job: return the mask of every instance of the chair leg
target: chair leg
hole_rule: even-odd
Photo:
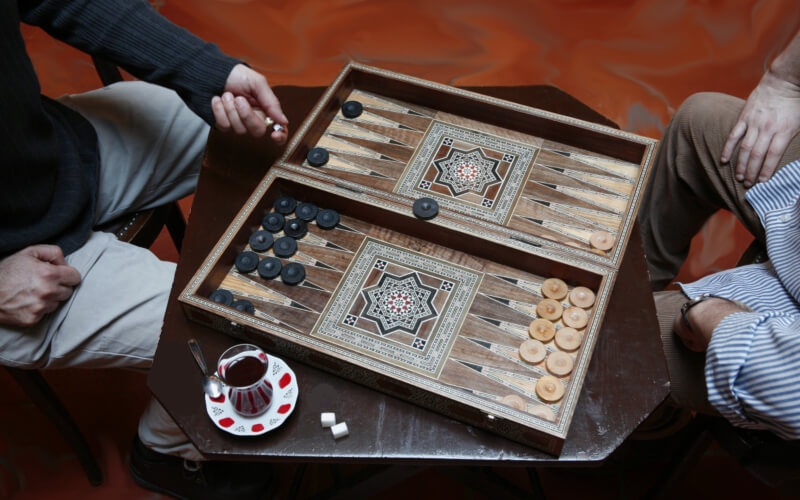
[[[169,233],[179,253],[180,253],[186,228],[186,222],[177,202],[173,202],[170,206],[169,212],[167,218],[166,225]]]
[[[529,481],[533,494],[533,498],[545,499],[546,497],[545,493],[538,474],[538,469],[534,467],[528,467],[527,470]]]
[[[17,368],[6,367],[7,370],[24,391],[43,412],[55,425],[76,454],[87,475],[89,482],[95,486],[102,484],[102,474],[98,465],[90,450],[88,445],[79,429],[55,393],[38,370],[25,370]]]
[[[676,451],[673,452],[663,470],[663,474],[654,482],[642,498],[652,500],[667,498],[672,498],[672,491],[692,468],[697,464],[713,441],[713,437],[709,429],[711,417],[707,417],[703,415],[697,415],[686,429],[686,435],[682,437]]]
[[[308,464],[307,463],[303,463],[298,466],[295,473],[288,498],[292,500],[297,499],[303,479],[305,475]]]

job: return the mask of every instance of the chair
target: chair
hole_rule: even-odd
[[[85,439],[67,410],[45,379],[39,370],[30,370],[8,367],[4,367],[28,396],[55,425],[76,454],[91,484],[96,486],[102,483],[102,473]],[[166,227],[179,253],[187,224],[176,201],[155,208],[124,215],[95,229],[101,231],[114,233],[119,240],[146,248],[150,247],[161,232],[162,228]],[[118,69],[113,64],[93,56],[95,68],[105,86],[123,79]]]
[[[716,441],[723,450],[738,461],[750,474],[763,483],[786,494],[795,494],[800,488],[800,440],[789,441],[783,440],[768,431],[755,431],[735,427],[722,417],[697,414],[687,428],[681,442],[671,457],[662,475],[645,496],[647,498],[670,498],[673,489],[700,459],[712,443]],[[759,242],[754,240],[739,259],[738,266],[766,261],[769,257]]]

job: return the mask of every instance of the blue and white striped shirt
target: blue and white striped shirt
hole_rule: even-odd
[[[755,312],[734,313],[724,318],[714,330],[706,355],[705,374],[710,403],[726,418],[735,425],[754,429],[770,430],[785,439],[800,439],[800,161],[795,161],[784,167],[767,182],[754,185],[745,196],[760,218],[766,232],[769,261],[716,273],[690,284],[680,284],[689,297],[710,293],[743,302]]]

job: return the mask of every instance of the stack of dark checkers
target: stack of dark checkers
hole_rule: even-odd
[[[280,196],[273,203],[273,210],[262,217],[262,229],[255,231],[249,238],[250,250],[243,251],[236,258],[235,267],[240,273],[247,274],[257,271],[257,277],[269,280],[280,276],[283,283],[294,286],[303,282],[306,275],[304,266],[297,262],[291,262],[285,265],[280,259],[290,259],[298,250],[297,241],[305,237],[308,232],[308,224],[315,221],[320,228],[329,229],[334,228],[340,219],[336,210],[326,209],[321,210],[312,202],[298,203],[296,199],[290,196]],[[265,256],[261,259],[258,255],[271,252],[274,256]],[[281,231],[285,236],[280,236]]]
[[[282,156],[269,170],[179,298],[190,318],[244,339],[262,339],[282,356],[292,357],[557,455],[567,435],[636,214],[657,141],[365,66],[349,65],[309,115]],[[233,300],[251,300],[257,319],[230,313],[223,297],[208,295],[219,288],[230,292]]]
[[[339,222],[339,213],[331,209],[320,209],[312,202],[298,203],[296,199],[290,196],[280,196],[273,202],[273,210],[262,217],[262,229],[257,230],[250,235],[248,242],[250,249],[243,251],[236,256],[234,266],[240,275],[253,275],[250,279],[257,280],[270,280],[280,277],[284,284],[292,286],[301,284],[306,278],[305,266],[298,262],[290,262],[285,265],[281,259],[290,259],[298,249],[297,242],[309,233],[307,224],[314,223],[322,229],[329,230],[335,227]],[[208,297],[215,302],[251,314],[255,314],[255,305],[245,298],[245,294],[219,287]],[[271,252],[275,255],[263,255]]]

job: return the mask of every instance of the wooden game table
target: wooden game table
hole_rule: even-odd
[[[209,141],[158,348],[148,382],[154,394],[201,452],[210,458],[247,460],[412,465],[452,465],[577,466],[600,465],[668,395],[669,383],[638,228],[634,230],[617,279],[578,404],[561,454],[555,457],[300,363],[286,358],[299,383],[299,400],[292,416],[280,427],[257,438],[240,438],[220,431],[207,416],[201,388],[201,375],[187,347],[187,339],[196,337],[211,365],[225,349],[241,341],[188,320],[176,299],[281,151],[266,140],[258,140],[212,131]],[[616,125],[567,94],[550,86],[484,87],[469,90],[606,125]],[[274,89],[290,121],[290,130],[296,130],[325,89],[321,88],[278,87]],[[335,411],[338,421],[346,421],[351,435],[337,441],[320,424],[320,412]]]

